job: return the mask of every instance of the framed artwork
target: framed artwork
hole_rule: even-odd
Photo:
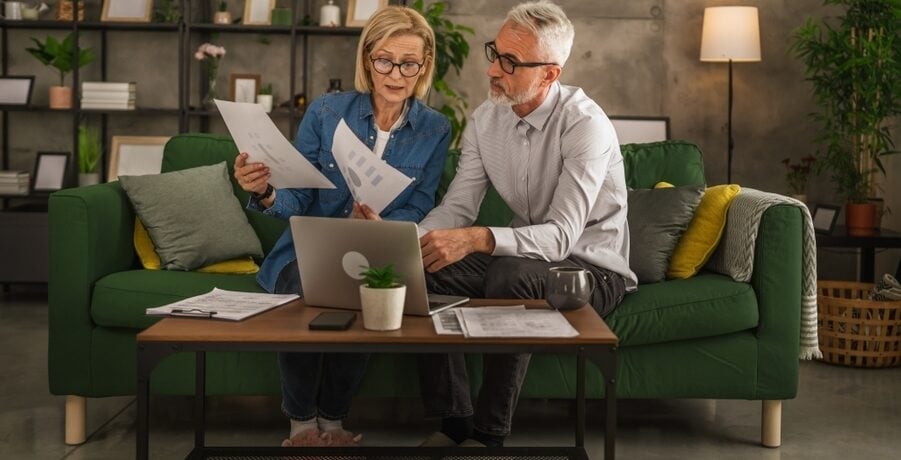
[[[31,187],[32,192],[52,192],[64,188],[68,167],[69,153],[63,152],[39,152],[37,153]]]
[[[614,126],[620,144],[643,143],[662,141],[670,139],[669,117],[635,116],[609,116],[610,119]]]
[[[103,0],[103,5],[101,17],[101,21],[128,22],[150,22],[151,18],[153,0]]]
[[[831,234],[834,229],[840,209],[840,206],[825,204],[816,204],[812,213],[812,219],[814,228],[816,233],[820,233]]]
[[[137,175],[160,174],[164,148],[170,137],[166,136],[113,136],[112,139],[107,181],[114,181],[121,175]]]
[[[230,99],[235,102],[255,103],[257,94],[260,88],[261,82],[261,76],[258,74],[230,74]]]
[[[27,106],[30,104],[30,100],[34,83],[34,76],[4,76],[0,78],[0,105],[8,105]]]
[[[271,12],[275,5],[275,0],[245,0],[245,5],[242,23],[246,25],[271,25]]]
[[[375,11],[388,5],[388,0],[349,0],[347,14],[346,27],[363,27]]]

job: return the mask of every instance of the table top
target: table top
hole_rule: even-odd
[[[849,235],[845,226],[836,226],[830,234],[817,233],[816,238],[817,244],[821,246],[838,247],[862,247],[885,248],[892,248],[901,247],[901,233],[890,229],[883,228],[871,235]]]
[[[619,340],[593,308],[587,305],[575,310],[561,312],[579,333],[577,337],[555,338],[466,338],[461,335],[440,335],[435,332],[432,318],[404,315],[402,329],[385,332],[363,330],[361,314],[349,329],[342,331],[308,330],[308,323],[321,312],[339,310],[309,306],[297,300],[239,322],[194,318],[179,318],[167,317],[137,335],[137,343],[161,342],[176,343],[317,344],[329,344],[340,343],[360,345],[409,345],[413,344],[432,345],[557,345],[615,345]],[[466,306],[524,305],[528,308],[549,308],[544,300],[504,299],[473,299]]]

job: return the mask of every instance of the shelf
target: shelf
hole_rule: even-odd
[[[14,20],[0,19],[0,27],[12,29],[71,29],[73,26],[72,21],[50,20]]]
[[[213,116],[218,117],[220,113],[218,110],[209,110],[192,107],[188,111],[188,115],[194,117],[208,117]],[[274,109],[270,114],[269,112],[270,117],[279,119],[292,117],[292,111],[285,109]],[[301,114],[294,114],[294,116],[299,118]]]
[[[259,25],[198,23],[190,23],[187,27],[191,30],[214,32],[243,33],[282,34],[289,34],[294,30],[301,35],[329,35],[356,36],[361,34],[363,28],[357,27],[330,27],[308,26],[281,26]]]
[[[140,31],[176,31],[180,28],[178,24],[166,23],[146,23],[122,22],[78,21],[77,25],[78,29],[85,30],[117,30]],[[64,20],[12,20],[0,19],[0,27],[12,29],[72,29],[75,25],[74,21]]]
[[[140,107],[131,110],[111,109],[78,109],[79,112],[86,113],[117,113],[147,115],[178,115],[182,112],[177,108],[149,108]],[[0,111],[19,112],[41,112],[64,113],[71,113],[75,111],[74,109],[52,109],[46,106],[12,106],[0,105]]]

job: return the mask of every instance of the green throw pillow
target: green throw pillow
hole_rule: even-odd
[[[248,256],[263,257],[261,245],[238,200],[233,193],[225,162],[155,175],[133,176],[120,176],[119,180],[149,234],[160,257],[162,267],[169,270],[191,270],[217,262]]]
[[[687,228],[705,190],[701,187],[690,186],[653,189],[637,189],[628,191],[628,222],[630,234],[630,267],[636,274],[640,283],[655,283],[663,280],[673,252],[681,236]]]

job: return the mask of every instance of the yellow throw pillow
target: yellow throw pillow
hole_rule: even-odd
[[[140,219],[136,216],[135,221],[134,242],[135,248],[143,267],[149,270],[159,270],[161,265],[161,261],[159,256],[156,252],[149,234]],[[202,267],[196,270],[204,273],[227,274],[253,274],[259,272],[259,267],[254,261],[252,257],[248,256],[249,257],[223,261]]]
[[[657,183],[656,182],[654,189],[668,188],[672,188],[675,186],[669,182],[661,181]]]
[[[721,238],[725,226],[728,208],[733,200],[740,192],[741,188],[736,184],[727,184],[707,188],[701,200],[687,229],[682,236],[673,253],[667,272],[667,278],[683,279],[694,276],[707,261],[716,248]]]

